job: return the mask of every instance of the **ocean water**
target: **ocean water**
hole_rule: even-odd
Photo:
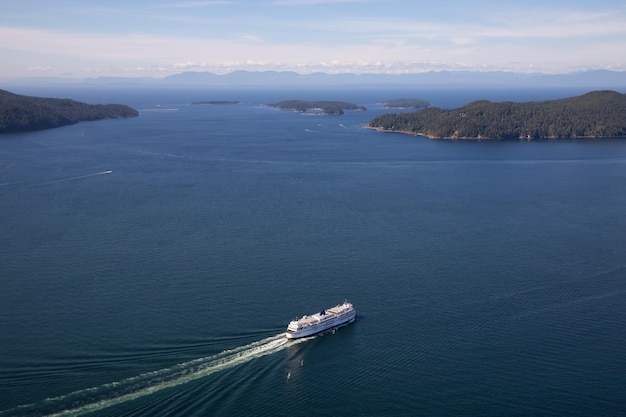
[[[142,114],[136,119],[89,122],[52,130],[0,137],[0,416],[56,415],[131,416],[339,416],[613,416],[626,414],[626,209],[626,141],[620,140],[521,142],[432,141],[426,138],[374,132],[362,126],[384,111],[377,102],[408,95],[450,108],[476,99],[535,100],[571,95],[568,91],[399,91],[73,90],[70,97],[92,102],[115,101],[134,105]],[[359,315],[356,323],[322,336],[287,342],[282,335],[289,320],[344,301],[352,301]],[[263,107],[262,103],[293,99],[339,99],[365,105],[369,110],[331,117],[309,116]],[[241,100],[242,104],[227,106],[189,106],[193,100]]]

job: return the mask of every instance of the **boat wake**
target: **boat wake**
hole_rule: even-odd
[[[134,400],[160,391],[169,388],[184,384],[226,369],[245,363],[257,358],[277,352],[288,346],[307,340],[309,338],[289,341],[285,338],[284,332],[274,336],[214,355],[201,358],[178,364],[174,366],[128,378],[118,381],[91,388],[81,390],[57,397],[46,399],[40,402],[16,407],[5,411],[0,411],[0,416],[46,415],[51,417],[64,416],[77,416],[97,411]]]
[[[35,186],[48,184],[53,183],[65,181],[69,181],[74,180],[86,178],[103,175],[111,174],[113,172],[110,170],[106,170],[108,171],[105,171],[89,174],[71,177],[65,178],[61,178],[48,181],[41,182],[34,184],[30,186]]]
[[[55,183],[60,182],[75,180],[97,176],[110,174],[114,171],[110,170],[89,174],[71,177],[63,178],[59,178],[51,180],[33,183],[27,184],[29,183],[20,182],[4,183],[0,183],[0,187],[17,186],[22,186],[33,187]]]

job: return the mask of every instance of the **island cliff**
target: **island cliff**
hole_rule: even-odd
[[[480,139],[521,140],[571,138],[626,137],[626,95],[613,91],[596,91],[575,97],[548,101],[519,103],[509,102],[495,103],[484,100],[471,103],[463,107],[449,110],[438,108],[428,108],[409,113],[380,115],[370,122],[368,127],[387,132],[399,132],[441,139]]]
[[[90,121],[111,118],[124,118],[135,117],[140,114],[133,108],[119,104],[88,104],[68,99],[34,97],[15,94],[4,90],[0,90],[0,133],[25,132],[59,127],[73,124],[83,121]]]

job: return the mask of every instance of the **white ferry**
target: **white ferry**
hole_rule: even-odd
[[[294,320],[289,323],[285,336],[289,339],[304,337],[319,333],[323,331],[349,324],[355,321],[356,317],[356,312],[351,303],[344,301],[344,303],[328,309],[322,310],[318,313],[308,316],[306,315],[299,319]]]

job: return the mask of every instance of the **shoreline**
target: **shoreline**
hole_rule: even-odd
[[[434,140],[451,140],[474,141],[517,141],[522,142],[539,141],[576,140],[581,139],[585,140],[602,139],[626,139],[626,136],[585,136],[563,137],[550,137],[528,138],[521,137],[516,139],[505,139],[481,137],[442,137],[430,135],[422,133],[416,133],[411,131],[401,130],[389,130],[379,127],[373,127],[368,124],[364,127],[382,133],[396,133],[413,136],[419,136]]]

